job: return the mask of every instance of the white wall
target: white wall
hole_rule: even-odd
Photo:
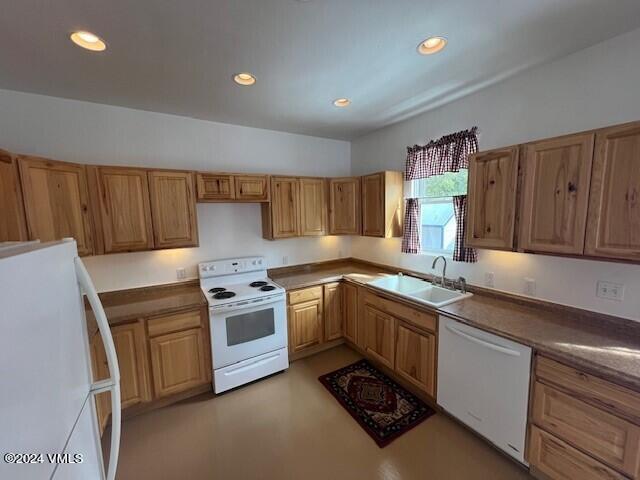
[[[112,164],[221,171],[334,176],[348,175],[350,170],[350,144],[346,142],[197,120],[188,118],[10,91],[0,90],[0,147],[13,152],[45,156],[50,158],[90,164]],[[108,255],[86,258],[86,264],[99,291],[107,291],[176,281],[176,267],[187,267],[187,277],[197,277],[196,264],[200,261],[242,255],[266,255],[270,266],[281,266],[286,255],[290,264],[350,256],[350,239],[345,237],[303,238],[269,242],[261,238],[260,208],[258,204],[198,204],[200,248]]]
[[[352,142],[352,173],[359,174],[386,169],[403,170],[407,146],[424,143],[442,135],[477,125],[481,129],[480,148],[484,150],[628,121],[640,120],[640,47],[639,29],[551,63],[538,67],[443,107],[367,135]],[[640,320],[640,266],[536,255],[481,251],[478,264],[450,263],[448,276],[464,275],[471,283],[483,285],[485,272],[495,272],[495,288],[515,293],[524,292],[524,277],[535,278],[537,283],[537,296],[555,302]],[[400,254],[400,240],[382,240],[360,237],[352,241],[353,256],[430,273],[432,257]],[[602,300],[595,297],[596,283],[599,279],[623,283],[627,286],[623,302]]]

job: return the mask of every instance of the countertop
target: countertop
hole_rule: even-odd
[[[564,361],[594,374],[640,391],[640,323],[561,306],[527,300],[522,302],[512,298],[501,298],[500,294],[475,293],[473,297],[440,308],[438,312],[468,324],[529,346],[541,353],[560,361]],[[297,271],[291,268],[270,271],[271,278],[286,289],[291,290],[339,280],[344,278],[362,285],[382,275],[398,272],[397,268],[378,266],[359,261],[305,267]],[[394,296],[404,301],[408,299],[380,290],[386,296]],[[410,301],[417,308],[429,308]]]
[[[197,281],[185,283],[165,285],[113,292],[99,294],[106,315],[110,325],[115,325],[140,318],[161,314],[168,314],[199,307],[205,306],[207,303]],[[87,307],[86,314],[89,334],[95,333],[97,329],[93,312]]]

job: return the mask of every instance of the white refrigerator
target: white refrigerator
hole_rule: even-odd
[[[92,282],[78,254],[75,240],[65,240],[51,243],[0,244],[0,478],[16,480],[46,479],[63,480],[115,479],[120,437],[120,397],[119,370],[113,342],[105,315]],[[87,296],[95,315],[107,355],[110,378],[93,384],[83,294]],[[111,441],[108,465],[104,464],[93,395],[106,391],[111,391],[112,417]]]

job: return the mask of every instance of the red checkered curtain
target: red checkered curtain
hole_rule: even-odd
[[[424,146],[415,145],[407,148],[407,155],[405,173],[405,180],[408,181],[420,179],[468,168],[468,156],[478,151],[477,126],[473,128],[445,136]],[[420,227],[419,217],[420,215],[418,198],[407,198],[406,203],[406,208],[402,246],[402,253],[420,253],[419,231]],[[464,247],[464,230],[466,226],[466,195],[463,200],[454,200],[454,209],[458,225],[454,255],[454,261],[477,262],[477,255],[474,249]],[[457,201],[460,207],[455,207]]]
[[[457,229],[453,257],[453,261],[472,263],[477,262],[477,253],[475,249],[470,247],[466,247],[465,245],[467,218],[467,195],[461,195],[459,196],[454,196],[453,199],[454,212],[457,223]]]
[[[404,253],[416,254],[420,252],[419,223],[419,208],[418,199],[414,198],[410,198],[406,200],[406,204],[403,236],[401,250]]]

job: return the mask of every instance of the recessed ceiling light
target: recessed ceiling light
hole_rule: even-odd
[[[106,44],[101,38],[94,34],[90,32],[86,31],[77,31],[70,34],[70,39],[77,45],[85,49],[93,51],[104,51],[106,48]]]
[[[334,100],[333,104],[337,107],[346,107],[350,105],[351,103],[351,101],[347,98],[339,98],[335,100]]]
[[[235,74],[233,78],[236,83],[240,85],[247,86],[248,86],[252,85],[256,83],[256,77],[249,73],[237,73],[239,74]]]
[[[447,41],[444,37],[435,36],[428,38],[419,44],[417,48],[418,53],[425,55],[429,55],[434,54],[440,51],[446,47]]]

